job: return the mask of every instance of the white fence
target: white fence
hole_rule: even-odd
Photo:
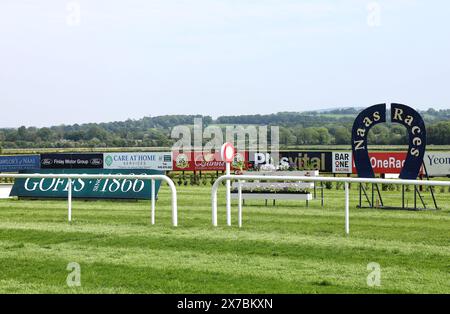
[[[68,221],[72,221],[72,181],[78,179],[114,179],[121,180],[119,179],[136,180],[151,180],[151,223],[155,225],[155,180],[161,180],[167,182],[172,192],[172,223],[175,228],[178,224],[177,201],[177,193],[175,185],[171,179],[165,175],[119,175],[81,174],[0,174],[0,178],[29,179],[67,179],[69,183],[68,196]]]
[[[213,226],[217,226],[217,193],[220,183],[225,180],[238,182],[238,224],[240,228],[242,225],[242,187],[241,182],[244,181],[265,180],[270,181],[295,181],[318,182],[343,182],[345,187],[345,231],[348,235],[350,230],[349,217],[349,183],[362,183],[385,184],[396,184],[420,186],[450,186],[450,181],[435,181],[413,180],[391,179],[367,178],[332,177],[287,176],[275,176],[253,175],[225,175],[218,178],[213,185],[211,194],[212,202],[212,222]],[[231,226],[231,217],[230,202],[229,191],[227,191],[227,224]]]

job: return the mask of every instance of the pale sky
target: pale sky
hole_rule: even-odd
[[[450,1],[400,0],[365,1],[361,0],[126,0],[0,0],[0,127],[37,126],[121,120],[169,114],[233,115],[307,110],[350,106],[363,107],[382,102],[400,102],[419,108],[450,108]]]

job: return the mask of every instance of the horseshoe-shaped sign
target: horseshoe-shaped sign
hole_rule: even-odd
[[[399,176],[402,179],[409,179],[414,180],[418,177],[423,161],[426,145],[426,131],[424,121],[418,112],[409,106],[393,103],[391,106],[391,123],[399,123],[403,125],[407,128],[409,136],[409,146],[405,162]],[[375,177],[373,169],[370,162],[367,144],[368,131],[377,124],[386,122],[386,104],[379,104],[367,108],[358,115],[354,122],[352,132],[352,148],[356,170],[359,177],[370,178]]]

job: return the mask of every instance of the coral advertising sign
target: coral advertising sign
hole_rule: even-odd
[[[400,174],[401,171],[406,159],[407,152],[373,152],[369,153],[369,157],[370,163],[373,169],[374,173],[379,174]],[[353,168],[352,172],[356,174],[356,169],[353,161]]]
[[[213,153],[195,152],[173,152],[173,171],[225,171],[226,166],[224,161],[220,158],[220,152]],[[248,152],[236,152],[233,159],[232,166],[233,169],[246,169],[248,161]]]

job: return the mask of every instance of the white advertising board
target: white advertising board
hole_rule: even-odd
[[[173,169],[172,158],[172,152],[141,152],[137,153],[104,153],[104,169],[147,169],[168,171]]]
[[[332,172],[335,173],[343,173],[345,174],[352,173],[352,152],[332,152]]]
[[[426,152],[423,161],[429,176],[445,176],[450,175],[450,152]]]

